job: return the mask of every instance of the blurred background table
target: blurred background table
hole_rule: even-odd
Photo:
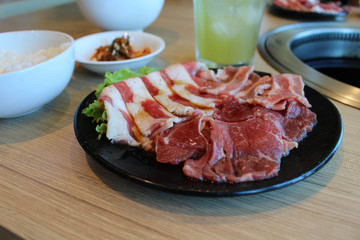
[[[165,192],[141,186],[111,172],[89,157],[78,143],[74,134],[73,125],[74,114],[81,101],[103,81],[103,77],[89,72],[77,64],[70,83],[61,95],[38,111],[22,117],[11,119],[0,119],[0,226],[0,239],[79,239],[359,239],[360,233],[360,110],[333,101],[342,115],[344,126],[344,137],[337,153],[321,170],[303,181],[286,188],[261,194],[237,197],[214,198],[187,196]],[[167,0],[159,17],[146,31],[162,37],[166,43],[166,49],[148,66],[161,68],[174,63],[195,60],[192,0]],[[0,32],[30,29],[44,29],[61,31],[70,34],[76,39],[82,36],[102,31],[84,19],[73,1],[65,1],[45,8],[31,9],[27,12],[0,18]],[[270,15],[266,9],[262,26],[261,33],[279,26],[299,22]],[[256,70],[274,73],[277,72],[256,53],[254,63]],[[356,7],[349,15],[345,22],[360,23],[359,11]]]

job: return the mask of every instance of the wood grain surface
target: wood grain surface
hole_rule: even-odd
[[[338,151],[325,167],[305,180],[291,186],[278,190],[261,194],[236,197],[213,198],[188,196],[160,191],[141,186],[113,173],[89,157],[83,150],[76,139],[73,128],[74,114],[81,101],[103,81],[103,77],[90,72],[77,64],[71,80],[65,90],[54,100],[37,111],[22,117],[10,119],[0,119],[0,224],[3,229],[0,233],[10,232],[7,236],[17,235],[18,239],[181,239],[360,239],[360,110],[332,101],[341,113],[344,125],[344,137]],[[148,66],[161,68],[174,63],[195,60],[193,12],[191,0],[166,0],[165,5],[159,17],[146,31],[162,37],[166,43],[166,49]],[[61,31],[72,35],[75,39],[102,30],[85,20],[74,3],[58,6],[7,18],[0,19],[0,32],[30,29],[45,29]],[[261,33],[279,26],[299,22],[294,20],[285,19],[269,14],[266,9],[261,29]],[[256,53],[254,63],[256,70],[274,73],[277,72]],[[360,23],[358,9],[354,9],[345,21]]]

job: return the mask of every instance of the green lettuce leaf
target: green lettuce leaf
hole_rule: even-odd
[[[112,72],[114,73],[106,72],[105,74],[105,78],[103,83],[98,85],[95,94],[98,98],[104,88],[114,83],[118,82],[134,77],[141,77],[152,72],[160,70],[156,68],[149,68],[145,66],[144,66],[140,68],[139,68],[137,72],[130,70],[129,68],[125,68],[118,71]]]
[[[97,123],[106,121],[106,112],[104,112],[104,104],[103,102],[98,100],[94,100],[94,102],[90,104],[89,105],[87,108],[83,109],[82,113],[89,117],[92,117],[93,119],[92,121]]]
[[[118,82],[134,77],[141,77],[152,72],[160,70],[156,68],[149,68],[144,66],[139,68],[137,72],[133,71],[128,68],[121,69],[112,73],[108,72],[105,73],[105,77],[104,82],[98,85],[95,92],[96,98],[98,98],[104,88],[114,83]],[[98,133],[98,139],[100,139],[103,134],[106,135],[107,127],[107,117],[104,104],[103,102],[97,99],[87,107],[83,109],[82,113],[91,118],[93,118],[91,122],[95,122],[98,124],[95,129]]]
[[[106,135],[107,128],[107,124],[106,123],[102,123],[99,125],[97,125],[95,129],[98,133],[98,140],[100,140],[100,139],[103,134]]]

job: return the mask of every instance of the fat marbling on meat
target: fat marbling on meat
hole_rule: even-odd
[[[207,68],[202,62],[188,62],[169,66],[162,70],[151,73],[141,78],[132,78],[105,88],[99,99],[104,101],[108,117],[108,130],[107,137],[115,142],[141,147],[156,154],[157,161],[168,164],[181,165],[185,175],[194,179],[218,182],[239,182],[259,180],[276,176],[280,170],[281,158],[297,147],[299,143],[316,124],[316,114],[309,110],[311,106],[304,94],[304,84],[300,76],[292,74],[261,76],[256,73],[253,66],[225,67],[216,72]]]

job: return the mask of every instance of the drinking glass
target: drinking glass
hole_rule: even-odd
[[[259,32],[266,3],[266,0],[193,0],[194,14],[196,49],[196,60],[203,62],[209,67],[219,67],[227,65],[235,65],[251,64],[255,53]]]

